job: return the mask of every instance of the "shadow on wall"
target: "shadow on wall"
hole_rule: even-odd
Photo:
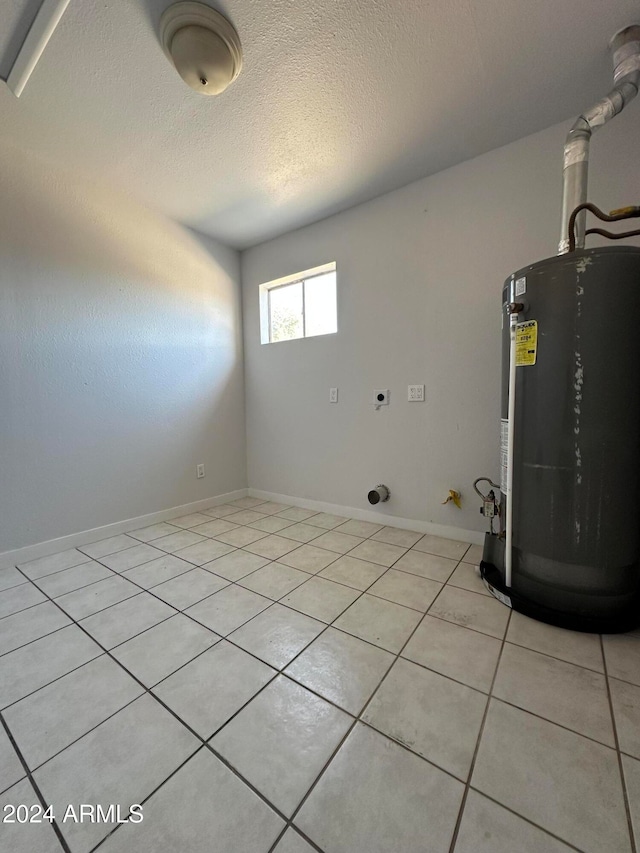
[[[237,253],[183,227],[96,183],[85,184],[9,148],[0,150],[0,332],[0,392],[7,405],[0,419],[0,443],[3,459],[3,488],[0,497],[0,552],[196,500],[245,486],[244,411]],[[196,462],[207,464],[207,480],[197,482],[194,475]]]
[[[124,281],[151,281],[155,287],[161,286],[200,298],[203,279],[213,289],[212,296],[221,295],[221,282],[212,272],[222,272],[226,277],[235,275],[237,260],[234,252],[222,260],[211,255],[210,247],[216,243],[156,213],[131,199],[98,184],[89,187],[71,181],[68,174],[50,171],[41,161],[36,164],[16,149],[0,147],[0,187],[4,209],[2,242],[18,254],[28,252],[33,262],[40,256],[48,266],[56,260],[62,268],[73,261],[73,268],[77,273],[108,271]]]

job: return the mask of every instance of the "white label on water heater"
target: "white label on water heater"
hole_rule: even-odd
[[[502,603],[510,608],[512,607],[512,605],[510,597],[501,592],[488,582],[484,580],[485,585],[489,592],[498,600]]]
[[[500,487],[503,494],[507,495],[507,475],[508,461],[509,439],[509,427],[507,419],[501,419],[500,440],[500,453],[501,475],[501,483]]]
[[[515,296],[518,297],[524,295],[526,292],[526,277],[520,277],[515,282]]]

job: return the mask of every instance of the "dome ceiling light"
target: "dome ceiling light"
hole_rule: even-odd
[[[178,2],[167,8],[160,19],[160,37],[163,50],[182,78],[190,87],[201,94],[214,95],[222,93],[238,76],[242,67],[242,51],[239,36],[232,24],[222,14],[199,2]]]

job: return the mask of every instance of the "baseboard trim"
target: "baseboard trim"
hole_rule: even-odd
[[[474,531],[412,519],[389,515],[383,515],[379,512],[302,498],[274,493],[256,489],[249,488],[247,494],[251,497],[260,498],[280,503],[292,504],[307,509],[345,516],[363,521],[382,523],[400,528],[439,536],[450,539],[481,545],[484,541],[484,533],[480,531]],[[255,509],[259,513],[259,506]]]
[[[363,521],[380,522],[401,528],[480,545],[484,540],[484,533],[391,515],[383,515],[379,512],[249,488],[244,488],[220,495],[79,532],[16,549],[0,553],[0,569],[12,566],[98,540],[167,520],[180,514],[184,515],[247,496],[289,504],[316,511],[345,516]]]
[[[249,495],[248,489],[244,488],[231,492],[129,519],[82,531],[13,550],[0,553],[0,569],[42,557],[115,535],[144,527],[167,520],[180,514],[185,515]]]

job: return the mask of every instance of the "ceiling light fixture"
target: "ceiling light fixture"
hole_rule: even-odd
[[[160,20],[160,37],[163,50],[182,78],[190,87],[201,94],[212,95],[221,94],[236,78],[242,69],[242,51],[239,36],[232,24],[222,14],[199,2],[178,2],[166,9]]]

